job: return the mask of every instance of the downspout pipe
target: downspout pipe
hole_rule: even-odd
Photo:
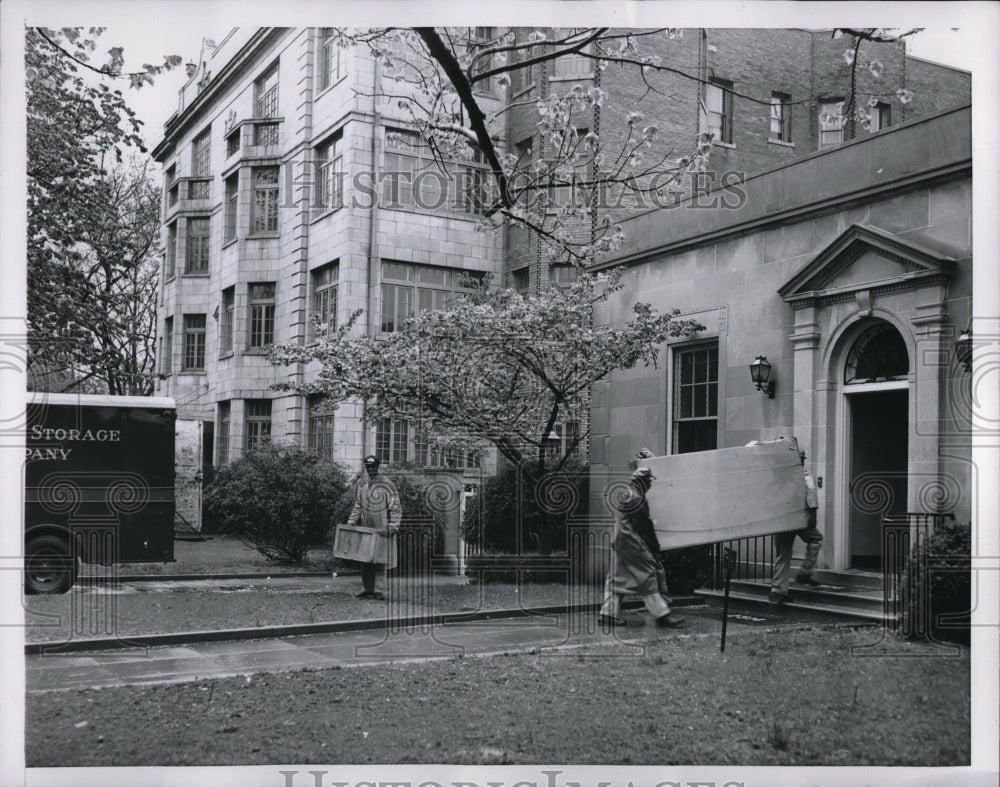
[[[377,325],[374,314],[375,292],[374,288],[378,280],[376,273],[379,262],[377,231],[380,209],[378,188],[379,180],[378,176],[381,148],[379,143],[381,120],[377,106],[377,95],[381,74],[380,64],[377,57],[374,62],[372,100],[371,166],[372,180],[374,188],[374,193],[370,210],[369,235],[369,249],[366,288],[367,305],[366,312],[366,328],[368,335],[374,335],[377,329]],[[367,423],[367,403],[362,401],[362,457],[375,452],[369,450],[369,427]]]

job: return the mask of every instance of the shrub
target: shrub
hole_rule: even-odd
[[[935,532],[912,549],[907,563],[904,589],[904,634],[910,637],[930,636],[934,638],[968,642],[971,604],[971,525],[951,522],[936,527]]]
[[[517,467],[507,464],[493,477],[486,479],[478,497],[467,502],[461,533],[466,541],[486,552],[512,554],[516,552],[546,554],[565,551],[567,547],[567,523],[570,517],[585,511],[589,486],[589,470],[585,464],[568,462],[560,471],[548,473],[531,487],[523,481]]]
[[[381,473],[392,481],[398,492],[402,513],[397,544],[398,560],[396,571],[400,574],[411,574],[429,570],[434,555],[443,553],[444,543],[445,513],[434,504],[435,485],[432,478],[407,465],[382,466]],[[357,475],[333,507],[335,525],[346,523],[354,505],[354,486],[362,477]],[[345,564],[360,565],[350,561],[340,561]]]
[[[348,485],[348,474],[342,466],[297,448],[268,445],[254,452],[246,454],[219,470],[206,490],[204,504],[211,521],[224,533],[233,535],[269,559],[301,565],[310,548],[324,542],[330,530],[334,507]]]
[[[667,581],[668,590],[673,595],[688,595],[696,589],[705,585],[711,577],[712,569],[712,545],[697,545],[666,551],[661,554]]]

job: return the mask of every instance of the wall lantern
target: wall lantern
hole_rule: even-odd
[[[772,367],[765,357],[759,355],[755,359],[749,366],[751,374],[752,380],[757,390],[767,393],[768,397],[773,399],[775,394],[775,387],[774,383],[770,381]]]
[[[972,368],[973,350],[973,338],[971,326],[964,330],[955,343],[955,349],[958,360],[962,363],[966,372],[970,372]]]

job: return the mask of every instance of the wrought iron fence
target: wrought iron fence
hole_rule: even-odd
[[[736,557],[733,569],[732,580],[770,582],[774,556],[773,540],[771,536],[758,536],[721,542],[712,543],[712,571],[708,589],[719,590],[723,588],[725,581],[725,550],[729,549],[735,551]]]
[[[922,619],[920,613],[929,611],[926,603],[913,605],[919,619],[910,619],[905,613],[917,589],[911,586],[920,572],[908,572],[908,565],[915,549],[923,544],[936,528],[949,521],[955,521],[954,513],[938,513],[909,512],[902,514],[886,514],[881,517],[882,538],[883,614],[886,625],[893,629],[905,626],[910,634],[925,634],[928,629],[929,621]],[[926,550],[920,550],[921,559],[927,561]]]

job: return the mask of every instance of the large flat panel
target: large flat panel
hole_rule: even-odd
[[[802,529],[807,523],[805,504],[806,489],[796,441],[789,438],[750,446],[651,458],[641,462],[651,469],[656,478],[647,496],[659,543],[664,550],[694,545]]]

